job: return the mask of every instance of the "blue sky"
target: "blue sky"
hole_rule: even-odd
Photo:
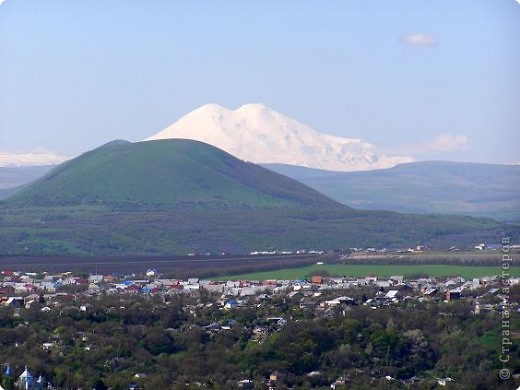
[[[186,113],[206,103],[217,103],[232,109],[247,103],[261,102],[324,133],[366,140],[386,154],[410,155],[416,159],[508,163],[520,163],[520,5],[514,0],[307,1],[303,0],[223,1],[214,0],[158,1],[44,1],[6,0],[0,6],[0,152],[43,150],[74,156],[117,138],[139,141],[161,130]]]

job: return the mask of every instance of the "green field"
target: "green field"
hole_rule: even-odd
[[[501,273],[502,269],[497,266],[475,266],[453,265],[434,264],[420,265],[363,265],[324,264],[322,265],[315,265],[299,268],[294,268],[238,275],[215,277],[215,280],[221,279],[246,280],[265,280],[269,279],[286,280],[299,280],[309,278],[312,272],[321,271],[330,275],[358,277],[364,277],[370,275],[375,275],[379,277],[387,277],[395,275],[402,275],[406,276],[419,275],[425,275],[438,277],[459,276],[466,278],[470,278],[495,275]],[[520,276],[520,267],[514,267],[509,270],[511,276]]]

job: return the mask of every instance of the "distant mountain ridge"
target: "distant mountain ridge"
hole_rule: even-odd
[[[40,165],[38,166],[24,166],[0,167],[0,190],[9,189],[20,186],[24,185],[42,176],[47,172],[56,167],[56,165]]]
[[[412,161],[406,157],[392,157],[376,154],[372,145],[359,139],[338,137],[320,133],[306,125],[279,113],[262,104],[246,104],[233,111],[216,104],[207,104],[187,114],[162,131],[145,140],[153,140],[174,138],[193,139],[211,144],[241,159],[257,163],[278,163],[338,171],[356,171],[390,167],[399,163]]]
[[[437,161],[401,164],[388,169],[359,172],[337,172],[317,170],[291,166],[268,164],[264,166],[308,185],[340,203],[359,209],[388,210],[400,212],[457,214],[492,218],[504,221],[520,222],[520,166],[476,163],[461,163]]]
[[[0,166],[0,200],[5,199],[13,195],[22,189],[26,185],[32,181],[42,177],[47,172],[56,167],[56,165],[40,165],[36,166]]]

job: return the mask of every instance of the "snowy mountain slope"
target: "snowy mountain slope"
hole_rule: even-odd
[[[182,138],[198,140],[218,147],[241,159],[257,163],[278,163],[338,171],[357,171],[391,167],[399,163],[410,162],[412,158],[377,155],[374,151],[374,146],[359,139],[352,139],[332,136],[320,133],[297,121],[281,114],[261,104],[246,104],[235,110],[230,110],[216,104],[207,104],[189,113],[162,131],[146,139],[151,140],[174,138]]]

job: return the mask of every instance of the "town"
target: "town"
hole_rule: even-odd
[[[6,369],[1,375],[4,388],[63,389],[85,388],[86,384],[95,388],[132,389],[151,388],[154,378],[166,379],[162,375],[136,363],[123,363],[131,348],[129,339],[143,347],[152,358],[159,359],[188,353],[193,347],[191,337],[197,337],[196,345],[208,347],[210,342],[241,349],[241,354],[249,355],[249,348],[265,348],[284,332],[304,324],[342,324],[363,315],[366,322],[383,316],[386,329],[400,317],[424,316],[431,310],[432,322],[444,318],[454,322],[475,320],[489,332],[505,311],[518,321],[520,289],[520,278],[483,277],[466,280],[461,277],[439,278],[430,277],[408,278],[398,275],[385,278],[369,275],[363,278],[342,277],[316,273],[303,280],[205,280],[197,278],[180,279],[166,278],[156,269],[150,269],[143,275],[116,276],[109,274],[46,273],[2,271],[0,278],[0,343],[5,361],[0,362]],[[270,366],[267,360],[261,368],[236,367],[220,378],[217,374],[208,382],[203,380],[209,373],[202,370],[191,371],[177,366],[174,374],[165,381],[184,387],[213,387],[220,383],[231,388],[284,388],[293,385],[329,386],[335,388],[365,381],[399,384],[406,387],[435,383],[439,386],[465,382],[451,370],[444,370],[442,375],[432,377],[431,370],[408,369],[403,371],[396,368],[397,362],[384,361],[385,351],[375,361],[356,368],[355,364],[338,369],[317,360],[314,351],[307,357],[313,364],[300,362],[293,367]],[[92,365],[89,373],[78,374],[80,367],[69,367],[67,373],[60,368],[69,357],[88,359],[88,354],[103,360],[98,370]],[[31,342],[16,333],[21,329],[26,330],[38,328]],[[390,338],[385,344],[394,356],[396,347]],[[59,367],[49,367],[49,361],[61,362]],[[375,348],[373,339],[365,348]],[[115,327],[102,330],[107,323]],[[46,331],[40,329],[51,323]],[[427,332],[419,327],[421,335]],[[411,340],[402,340],[408,346]]]

